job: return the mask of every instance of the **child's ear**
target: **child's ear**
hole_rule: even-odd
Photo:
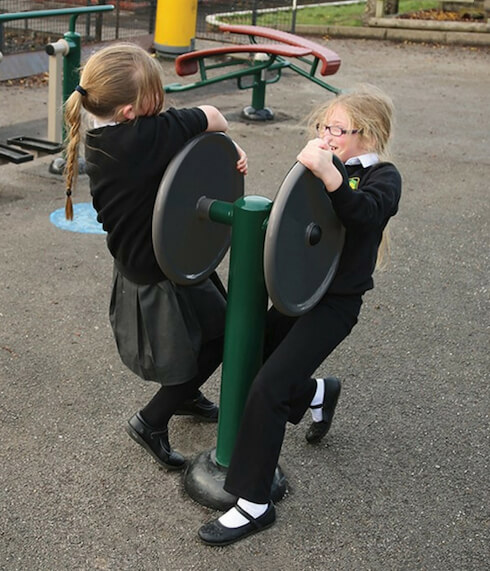
[[[120,112],[126,120],[132,120],[136,118],[136,115],[134,110],[133,105],[129,104],[121,108]]]

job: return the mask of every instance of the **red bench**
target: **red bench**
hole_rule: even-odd
[[[175,66],[177,74],[181,76],[194,74],[198,72],[198,62],[205,58],[236,53],[264,53],[270,56],[277,56],[298,57],[307,55],[312,52],[309,49],[291,46],[281,46],[270,44],[253,44],[249,45],[229,45],[212,48],[186,53],[181,55],[176,59]]]
[[[311,53],[317,61],[315,65],[315,71],[319,61],[323,63],[320,72],[323,76],[336,74],[340,66],[341,61],[338,55],[333,51],[328,48],[308,39],[286,32],[265,27],[248,25],[238,25],[220,24],[219,29],[224,32],[237,34],[248,35],[251,43],[256,43],[256,37],[265,38],[277,42],[288,45],[301,47],[309,49]]]
[[[186,84],[174,83],[166,86],[165,91],[170,93],[190,90],[230,79],[236,79],[239,89],[252,88],[252,104],[244,109],[242,113],[246,118],[254,120],[265,120],[274,118],[272,111],[265,107],[265,86],[279,80],[283,69],[291,70],[333,93],[338,94],[342,91],[328,84],[316,75],[318,68],[321,76],[334,75],[340,67],[340,58],[335,52],[315,42],[293,34],[259,26],[243,26],[222,24],[218,27],[223,32],[249,36],[250,44],[228,44],[217,47],[202,49],[180,55],[176,59],[175,68],[178,75],[185,76],[200,73],[200,79],[194,83]],[[233,70],[218,74],[216,70],[221,70],[234,66]],[[232,57],[238,54],[250,54],[248,58]],[[258,43],[257,38],[269,40],[265,43]]]

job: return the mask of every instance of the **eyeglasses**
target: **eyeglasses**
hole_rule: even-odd
[[[342,136],[346,134],[354,134],[361,133],[363,129],[359,129],[347,130],[342,128],[338,126],[333,126],[316,123],[316,129],[317,133],[321,138],[328,132],[333,136],[338,137]]]

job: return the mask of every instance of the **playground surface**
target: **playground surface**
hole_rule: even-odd
[[[158,387],[136,379],[119,360],[107,318],[112,266],[102,235],[67,232],[50,223],[50,214],[64,205],[64,186],[61,178],[48,172],[50,157],[24,164],[0,166],[0,425],[0,569],[26,571],[63,569],[169,571],[185,570],[333,570],[337,571],[434,570],[476,571],[486,568],[489,558],[489,502],[488,275],[489,213],[487,183],[490,173],[488,121],[490,82],[487,49],[340,39],[328,43],[342,58],[341,70],[330,81],[343,89],[365,81],[381,86],[393,96],[398,112],[393,154],[405,180],[400,211],[392,224],[392,254],[390,268],[376,275],[376,289],[366,295],[360,321],[351,335],[318,370],[318,377],[333,373],[343,380],[343,389],[332,430],[320,446],[308,446],[304,437],[310,418],[287,430],[280,462],[290,488],[277,507],[278,520],[271,529],[226,548],[210,548],[198,542],[197,528],[217,514],[190,499],[183,489],[182,474],[165,472],[125,434],[125,421],[148,400]],[[280,82],[267,88],[267,103],[276,113],[276,119],[263,125],[240,120],[240,110],[250,103],[250,92],[237,91],[233,81],[167,97],[167,103],[185,107],[210,102],[222,110],[230,122],[230,135],[248,151],[250,168],[245,193],[273,197],[307,137],[303,120],[312,107],[331,95],[311,83],[287,72]],[[0,86],[0,140],[16,135],[45,136],[47,120],[47,87]],[[172,446],[189,457],[216,446],[216,428],[181,417],[170,422]],[[81,174],[74,202],[89,202],[87,178]],[[218,373],[203,388],[208,397],[219,399]],[[178,80],[169,61],[163,62],[169,82]],[[226,258],[218,270],[226,279]]]

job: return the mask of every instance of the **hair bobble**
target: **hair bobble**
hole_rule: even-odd
[[[77,85],[75,89],[75,91],[77,91],[83,96],[87,96],[87,92],[82,86],[78,85]]]
[[[66,191],[65,212],[65,216],[66,220],[73,220],[73,205],[71,197],[72,193],[71,188],[67,188]]]

